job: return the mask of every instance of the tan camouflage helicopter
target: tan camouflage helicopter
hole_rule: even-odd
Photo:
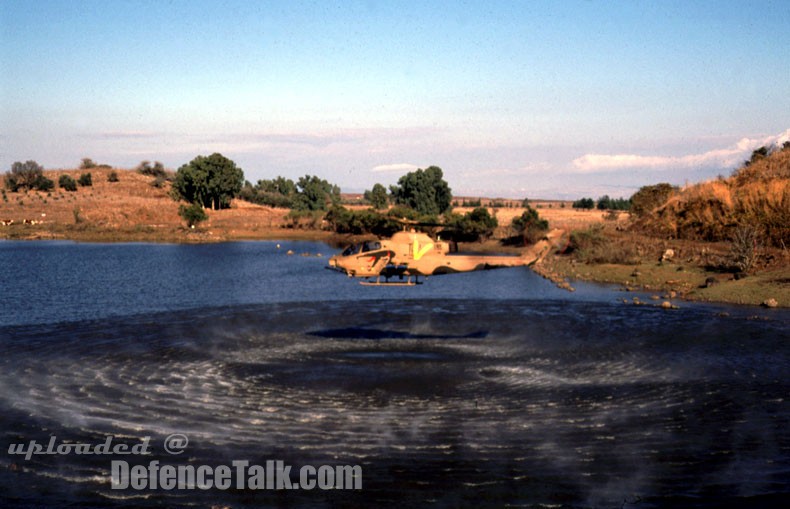
[[[433,240],[429,235],[412,230],[397,232],[391,238],[374,241],[368,241],[348,246],[341,254],[333,256],[329,259],[328,268],[340,271],[351,277],[369,278],[360,283],[366,285],[392,285],[409,286],[421,283],[419,277],[489,269],[532,265],[540,260],[554,248],[559,247],[565,231],[557,229],[549,233],[544,239],[525,249],[520,256],[509,256],[458,254],[451,252],[451,243],[439,240]],[[394,277],[398,277],[396,281],[389,281]]]

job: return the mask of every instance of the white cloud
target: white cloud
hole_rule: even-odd
[[[784,132],[777,135],[763,138],[743,138],[733,145],[725,148],[711,150],[700,154],[691,154],[680,156],[650,156],[630,154],[588,154],[573,160],[573,166],[579,173],[587,173],[613,171],[629,169],[677,169],[705,167],[731,168],[746,159],[753,150],[762,146],[781,145],[790,138],[790,128]]]

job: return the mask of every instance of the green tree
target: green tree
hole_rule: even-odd
[[[173,183],[172,192],[174,197],[192,203],[198,203],[207,208],[212,208],[216,210],[229,207],[232,199],[241,191],[244,181],[243,171],[231,160],[218,153],[207,156],[198,156],[189,163],[182,166],[178,169]]]
[[[400,224],[388,216],[370,209],[353,211],[339,205],[334,205],[326,214],[324,218],[334,231],[338,233],[349,234],[374,234],[380,236],[390,236],[400,230]]]
[[[290,197],[297,193],[297,187],[293,180],[280,176],[279,176],[271,180],[259,180],[256,187],[261,191],[267,193],[275,193],[283,196]]]
[[[453,229],[452,236],[455,241],[472,242],[485,240],[491,237],[498,225],[498,221],[496,217],[491,215],[486,207],[478,207],[463,215],[450,213],[446,217],[446,224]]]
[[[179,216],[186,221],[188,227],[192,227],[195,225],[208,219],[208,217],[203,207],[198,203],[193,203],[187,206],[183,204],[179,206]]]
[[[528,205],[522,215],[514,218],[511,223],[511,228],[514,230],[516,237],[523,239],[523,243],[533,243],[537,241],[549,227],[548,221],[539,217],[539,213]]]
[[[443,172],[439,167],[431,166],[424,170],[420,169],[402,176],[399,180],[397,185],[390,187],[391,194],[395,203],[413,208],[421,214],[434,216],[448,212],[451,208],[452,200],[452,194],[449,185],[443,178]]]
[[[16,192],[20,189],[36,189],[38,184],[43,178],[43,167],[33,160],[29,160],[24,163],[18,161],[13,163],[10,171],[6,173],[5,180],[6,186],[11,192]]]
[[[667,183],[660,183],[655,185],[643,186],[630,198],[631,206],[630,211],[638,217],[644,216],[666,202],[671,195],[677,188]]]
[[[389,203],[389,199],[386,188],[383,185],[376,183],[371,190],[366,190],[364,194],[364,199],[369,202],[374,209],[379,210],[387,209]]]
[[[246,182],[239,195],[240,198],[253,203],[266,206],[282,208],[291,208],[297,192],[296,184],[290,179],[279,176],[272,180],[259,180],[255,186],[248,182]]]
[[[293,202],[293,209],[298,210],[307,211],[326,210],[331,206],[338,204],[340,201],[340,188],[319,177],[307,175],[298,179],[296,186],[298,191]]]
[[[574,201],[572,205],[573,208],[584,209],[593,209],[595,206],[595,201],[591,198],[582,198],[582,199]]]

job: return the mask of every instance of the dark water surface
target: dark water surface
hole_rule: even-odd
[[[790,494],[790,351],[788,311],[684,304],[676,311],[622,305],[617,292],[583,284],[574,294],[558,290],[523,268],[437,277],[417,288],[367,288],[323,268],[332,250],[323,244],[257,242],[191,246],[0,242],[0,504],[4,507],[353,507],[357,506],[448,507],[784,507]],[[107,438],[134,445],[150,435],[151,457],[123,458],[138,464],[220,465],[243,459],[255,465],[279,459],[290,465],[361,465],[363,473],[361,491],[207,490],[111,490],[109,455],[10,455],[12,444],[47,443],[53,435],[59,442],[103,443]],[[188,435],[189,445],[182,455],[167,455],[162,441],[173,432]]]

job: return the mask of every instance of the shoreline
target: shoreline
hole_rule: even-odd
[[[785,269],[768,270],[738,278],[732,274],[712,272],[683,263],[641,263],[632,265],[618,264],[593,264],[581,263],[553,253],[532,268],[536,273],[568,291],[574,291],[573,284],[577,281],[615,285],[626,295],[631,292],[651,293],[650,301],[644,301],[637,298],[623,298],[623,302],[634,305],[653,305],[675,310],[678,302],[714,303],[766,308],[790,308],[790,277]]]
[[[790,276],[782,269],[763,272],[736,279],[730,274],[709,272],[701,268],[682,263],[642,263],[631,265],[578,262],[567,256],[552,254],[529,269],[565,290],[572,291],[576,281],[616,285],[626,294],[632,292],[652,293],[649,302],[635,298],[623,298],[624,303],[635,305],[652,305],[669,309],[676,308],[682,301],[769,307],[765,303],[772,299],[779,308],[790,308]],[[4,228],[0,239],[12,241],[42,241],[58,240],[91,243],[127,243],[202,244],[244,241],[302,241],[323,242],[336,247],[355,241],[354,237],[323,230],[276,227],[223,231],[210,228],[201,228],[136,226],[132,228],[102,228],[94,226],[64,225],[54,229],[51,225],[14,225]],[[494,245],[463,245],[462,250],[467,251],[476,247],[486,251],[495,250]],[[501,248],[501,252],[510,252],[513,248]]]

